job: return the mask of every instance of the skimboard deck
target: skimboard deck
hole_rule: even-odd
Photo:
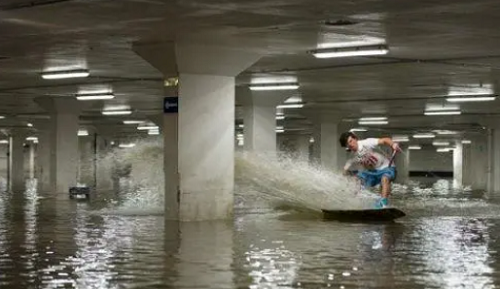
[[[348,221],[362,221],[369,222],[390,221],[406,216],[404,212],[398,209],[394,208],[384,208],[382,209],[353,210],[322,210],[324,218],[329,220]]]

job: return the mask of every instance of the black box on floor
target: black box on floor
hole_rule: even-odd
[[[70,199],[90,199],[90,188],[88,187],[70,187],[69,191],[69,195]]]

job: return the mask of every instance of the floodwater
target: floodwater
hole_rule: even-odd
[[[408,215],[394,223],[343,223],[322,220],[320,213],[283,206],[279,207],[244,195],[237,196],[234,219],[224,221],[180,223],[164,221],[162,214],[146,214],[102,213],[109,196],[96,198],[89,201],[78,201],[66,199],[37,198],[35,194],[2,194],[0,201],[0,288],[240,288],[494,288],[500,286],[500,223],[498,202],[485,193],[450,189],[448,181],[442,180],[426,186],[419,183],[395,190],[393,204],[404,210]]]

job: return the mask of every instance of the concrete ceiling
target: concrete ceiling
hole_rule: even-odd
[[[132,44],[137,41],[159,42],[177,40],[203,44],[227,45],[262,53],[264,57],[237,77],[237,86],[246,86],[254,79],[297,79],[301,89],[290,94],[300,95],[305,103],[304,109],[286,109],[285,128],[310,130],[312,115],[341,117],[346,125],[357,126],[356,119],[362,116],[388,115],[390,124],[386,126],[375,126],[373,130],[409,133],[434,129],[451,129],[467,132],[479,131],[487,123],[483,120],[499,115],[500,101],[458,104],[463,114],[459,116],[423,116],[426,106],[447,104],[444,98],[450,87],[491,86],[497,92],[500,63],[500,37],[495,27],[500,24],[498,0],[460,0],[451,2],[447,0],[408,1],[392,0],[329,1],[319,0],[171,0],[1,0],[0,5],[0,114],[7,117],[0,121],[1,128],[22,127],[28,122],[47,116],[46,112],[33,101],[39,96],[72,97],[83,87],[111,86],[116,96],[113,100],[85,102],[81,120],[82,125],[114,127],[113,131],[124,136],[137,133],[135,126],[123,125],[122,119],[141,119],[160,114],[165,93],[162,74],[132,51]],[[307,52],[329,43],[354,42],[386,42],[391,52],[382,56],[317,59]],[[89,68],[91,75],[87,78],[44,81],[39,73],[53,67],[83,67]],[[105,105],[130,105],[134,111],[133,116],[121,117],[102,116],[100,112]],[[238,103],[237,118],[241,115]]]

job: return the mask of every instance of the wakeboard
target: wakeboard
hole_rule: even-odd
[[[406,216],[404,212],[396,208],[391,207],[389,208],[376,209],[356,210],[322,210],[324,218],[328,220],[347,221],[375,222],[388,221],[392,221],[399,218]]]

